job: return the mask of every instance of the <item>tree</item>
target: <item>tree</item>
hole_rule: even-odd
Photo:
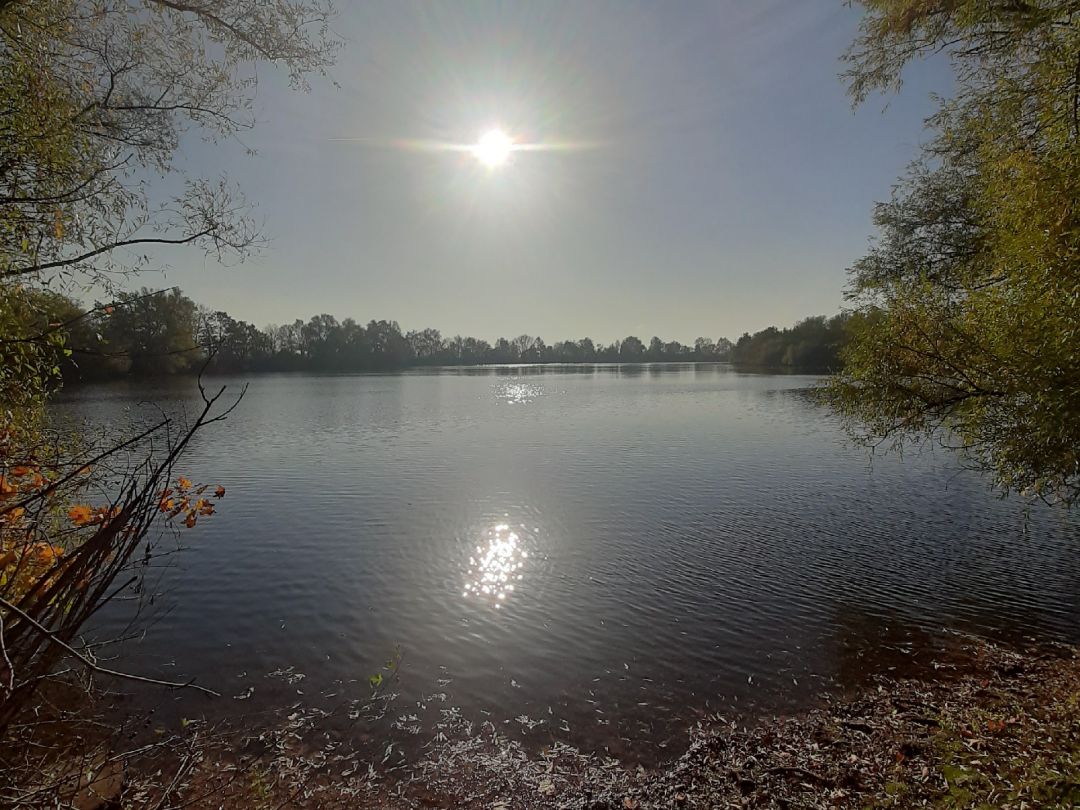
[[[327,67],[338,45],[328,29],[330,6],[321,0],[0,0],[0,557],[0,735],[16,720],[65,652],[95,672],[111,672],[74,647],[81,625],[117,592],[116,581],[139,580],[152,551],[143,542],[162,514],[189,527],[214,511],[202,488],[172,477],[173,464],[200,429],[227,416],[219,398],[200,387],[204,408],[182,427],[170,416],[116,446],[96,447],[86,435],[67,443],[40,429],[46,394],[57,381],[65,355],[97,352],[142,374],[179,370],[194,353],[195,305],[177,291],[123,293],[122,281],[149,263],[152,245],[190,245],[222,260],[241,260],[263,240],[247,214],[242,194],[224,177],[199,177],[181,170],[173,160],[182,137],[228,138],[252,126],[257,62],[273,62],[286,69],[295,86]],[[226,316],[214,325],[213,337],[250,353],[253,329]],[[106,302],[81,313],[61,294],[94,289]],[[72,502],[88,492],[113,499],[102,507]],[[14,761],[5,754],[0,772],[13,773]],[[58,803],[54,797],[35,794],[34,802]]]
[[[397,322],[383,320],[377,321],[373,320],[368,323],[366,331],[367,339],[370,344],[373,367],[380,369],[391,369],[401,367],[409,357],[410,351],[409,345],[402,333]]]
[[[640,339],[634,336],[629,336],[621,341],[619,347],[619,360],[626,362],[637,362],[643,359],[646,351],[645,346]]]
[[[212,139],[230,137],[253,125],[253,65],[262,60],[285,66],[296,85],[328,66],[336,46],[327,27],[330,9],[324,0],[284,0],[269,4],[251,0],[150,0],[136,5],[124,0],[40,0],[3,0],[0,8],[0,224],[0,278],[40,280],[91,278],[106,285],[115,282],[115,274],[141,267],[148,259],[143,251],[114,252],[116,248],[162,244],[193,244],[220,258],[242,257],[261,237],[244,214],[243,196],[223,178],[184,177],[179,195],[162,203],[153,203],[152,186],[143,182],[149,173],[166,174],[177,170],[172,158],[182,136],[191,131]]]
[[[170,374],[189,369],[202,357],[196,337],[196,305],[176,288],[159,294],[144,287],[139,293],[121,293],[101,323],[101,331],[108,354],[122,369],[138,375]],[[207,339],[215,346],[225,342],[231,317],[224,313],[216,313],[212,324],[207,320]]]
[[[526,359],[533,349],[534,345],[538,339],[527,334],[523,334],[509,341],[511,348],[511,354],[514,362],[530,362]]]
[[[699,359],[707,360],[712,359],[716,353],[716,344],[710,339],[703,337],[698,337],[695,341],[694,350]]]
[[[1080,492],[1080,353],[1076,350],[1080,303],[1080,30],[1076,2],[984,2],[980,0],[861,0],[866,11],[858,39],[848,53],[850,90],[858,104],[874,91],[898,86],[903,68],[914,58],[941,50],[949,52],[956,75],[956,97],[943,102],[929,123],[935,134],[889,200],[874,211],[878,235],[868,254],[852,268],[849,293],[857,312],[843,374],[831,387],[831,400],[864,441],[905,443],[933,438],[965,450],[961,458],[990,473],[1001,488],[1072,502]]]
[[[406,335],[412,354],[418,362],[425,364],[438,362],[445,348],[444,343],[439,330],[430,328],[418,331],[411,331]]]
[[[735,345],[723,338],[712,351],[716,359],[727,359],[736,364],[766,368],[781,368],[810,371],[828,371],[837,369],[840,364],[839,355],[849,336],[850,315],[840,314],[829,318],[822,316],[809,317],[789,328],[781,329],[771,326],[754,334],[744,333]]]

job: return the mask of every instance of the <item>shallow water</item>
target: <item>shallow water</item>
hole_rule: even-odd
[[[848,685],[915,656],[928,634],[954,628],[1007,639],[1018,635],[1080,641],[1080,523],[1057,510],[999,498],[942,452],[873,459],[847,442],[832,417],[806,394],[817,378],[737,373],[723,364],[630,367],[534,367],[355,376],[254,375],[242,405],[227,422],[205,431],[181,466],[184,474],[228,488],[218,513],[181,537],[187,550],[168,559],[144,636],[121,651],[124,666],[171,679],[192,678],[232,695],[252,694],[248,703],[183,694],[173,710],[189,716],[333,699],[382,672],[404,705],[435,694],[470,717],[525,731],[541,719],[536,735],[651,761],[679,743],[687,723],[707,712],[798,709],[828,684]],[[71,388],[57,402],[58,415],[114,430],[154,417],[154,401],[166,409],[193,408],[199,397],[192,379]],[[127,619],[123,604],[103,614],[97,631],[114,634]],[[266,677],[289,666],[306,678]],[[400,653],[396,676],[383,666]]]

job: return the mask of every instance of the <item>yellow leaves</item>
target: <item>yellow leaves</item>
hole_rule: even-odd
[[[27,493],[42,488],[48,483],[48,479],[43,475],[38,467],[26,464],[20,464],[10,467],[7,471],[7,475],[0,475],[0,499],[15,496],[21,491]]]
[[[56,562],[63,554],[63,549],[48,543],[35,543],[33,550],[38,562],[46,565],[50,565]]]
[[[77,526],[82,526],[94,524],[103,524],[117,517],[121,511],[119,507],[99,507],[95,509],[87,505],[74,505],[68,510],[68,515],[73,524]]]
[[[6,510],[0,514],[0,528],[6,533],[17,527],[21,524],[26,513],[25,507],[17,506]]]
[[[54,231],[54,235],[56,239],[62,239],[64,235],[63,213],[59,208],[54,211],[53,225]]]
[[[0,582],[4,582],[9,594],[16,595],[24,592],[43,577],[51,577],[60,571],[58,565],[62,560],[66,551],[60,546],[45,542],[34,542],[25,541],[17,542],[5,551],[4,543],[0,542]]]
[[[81,526],[86,525],[92,522],[94,517],[94,511],[89,505],[75,505],[70,508],[68,512],[69,519],[77,526]]]
[[[171,520],[179,519],[186,528],[194,528],[200,516],[212,516],[216,511],[214,504],[206,498],[198,497],[208,490],[209,484],[196,485],[188,478],[182,476],[177,479],[175,488],[166,488],[159,493],[158,509],[166,515],[166,519]],[[223,497],[225,493],[224,487],[218,485],[214,491],[215,497]]]

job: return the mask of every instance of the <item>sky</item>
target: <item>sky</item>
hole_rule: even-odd
[[[924,139],[932,92],[948,93],[951,78],[942,63],[914,64],[899,95],[875,98],[854,110],[840,78],[840,57],[855,35],[860,13],[838,0],[712,0],[708,2],[446,2],[341,2],[335,29],[346,42],[329,80],[314,79],[310,92],[293,92],[272,69],[260,68],[255,127],[239,143],[209,144],[187,137],[179,160],[188,171],[210,176],[225,173],[245,190],[272,242],[245,263],[224,268],[189,250],[162,256],[168,268],[142,282],[177,284],[196,301],[260,326],[328,313],[342,319],[394,319],[408,329],[430,327],[489,340],[526,333],[556,340],[588,336],[605,342],[631,335],[690,341],[700,335],[717,339],[841,310],[847,268],[866,250],[874,201],[884,199]],[[509,163],[493,171],[468,152],[419,147],[424,144],[471,144],[493,127],[519,141],[549,148],[514,153]]]

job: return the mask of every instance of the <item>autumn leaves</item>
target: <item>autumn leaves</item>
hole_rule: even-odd
[[[182,518],[183,525],[187,528],[194,528],[199,516],[210,516],[216,512],[213,502],[202,496],[210,486],[206,483],[195,488],[189,479],[181,476],[177,480],[175,487],[162,490],[159,502],[159,510],[167,515],[168,519],[175,520]],[[218,485],[214,491],[214,497],[219,499],[225,496],[225,487]]]
[[[63,507],[54,503],[63,497],[60,492],[51,490],[60,474],[35,462],[0,466],[0,556],[0,588],[15,595],[25,593],[39,578],[51,576],[60,562],[90,536],[80,530],[90,526],[100,532],[124,514],[119,505],[96,506],[77,502],[66,509],[66,523]],[[210,484],[196,485],[188,478],[182,476],[159,493],[157,509],[168,520],[192,529],[200,517],[212,516],[216,511],[213,499],[222,499],[226,488],[217,485],[209,495]],[[38,505],[32,515],[28,513],[26,503]],[[77,472],[82,476],[88,476],[91,468],[85,467]]]

